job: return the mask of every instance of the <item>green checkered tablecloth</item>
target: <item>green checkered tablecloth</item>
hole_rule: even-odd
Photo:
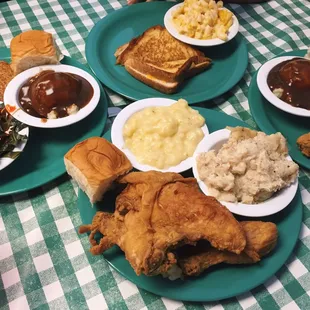
[[[0,198],[0,309],[12,309],[16,310],[31,309],[165,309],[272,309],[310,309],[310,171],[301,170],[299,178],[303,202],[303,222],[300,237],[292,255],[283,267],[264,284],[245,294],[224,301],[203,304],[174,301],[151,294],[138,288],[109,267],[102,256],[93,256],[88,252],[89,244],[87,235],[77,235],[77,229],[82,224],[77,206],[77,185],[65,176],[38,189],[18,195]],[[240,31],[247,41],[250,62],[244,77],[234,88],[214,101],[217,109],[254,125],[249,110],[247,99],[248,88],[252,75],[259,66],[268,59],[282,52],[298,48],[303,49],[310,45],[310,2],[306,0],[274,0],[264,4],[244,5],[228,5],[235,13],[241,24]],[[86,64],[84,49],[86,37],[94,24],[111,12],[126,6],[126,1],[70,0],[21,0],[0,3],[0,47],[9,46],[11,38],[20,32],[30,29],[43,29],[54,34],[62,52]],[[123,105],[127,103],[123,98],[108,90],[112,105]]]

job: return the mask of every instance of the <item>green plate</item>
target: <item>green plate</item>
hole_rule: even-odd
[[[0,171],[0,196],[17,193],[29,190],[42,185],[58,177],[66,171],[65,168],[63,158],[66,152],[78,142],[92,136],[101,136],[107,119],[107,111],[108,103],[106,95],[99,81],[101,92],[101,96],[99,104],[91,114],[83,120],[77,123],[67,127],[51,129],[30,128],[29,138],[26,147],[19,157],[11,165]],[[92,74],[90,70],[83,65],[71,58],[65,57],[62,61],[63,64],[74,66],[82,69]],[[0,48],[0,60],[10,61],[10,54],[9,50],[5,48]]]
[[[174,281],[170,281],[159,276],[153,277],[137,276],[126,259],[122,251],[116,246],[105,252],[104,257],[110,265],[118,271],[118,272],[141,288],[158,295],[173,299],[180,299],[186,301],[214,301],[235,296],[250,290],[263,283],[274,274],[285,263],[293,249],[298,237],[302,220],[302,204],[299,190],[294,199],[289,206],[277,214],[260,219],[266,221],[271,221],[277,224],[279,232],[279,241],[274,251],[257,264],[251,265],[222,265],[211,268],[197,278],[188,279],[185,281],[180,280]],[[78,206],[81,216],[83,224],[90,224],[97,210],[113,212],[116,193],[111,191],[105,195],[103,203],[95,204],[93,208],[86,195],[80,189],[78,200]],[[214,111],[201,108],[196,109],[205,117],[210,131],[211,132],[230,126],[247,126],[246,124],[228,115]],[[106,132],[105,138],[110,140],[110,132]],[[185,176],[192,176],[191,172],[187,172]],[[245,217],[238,217],[239,220],[245,220]]]
[[[118,47],[128,42],[133,38],[139,35],[152,26],[160,24],[163,25],[163,20],[165,13],[176,3],[162,2],[153,2],[151,3],[143,3],[125,7],[114,12],[105,17],[96,24],[91,31],[87,39],[86,46],[86,57],[90,66],[102,83],[116,92],[133,100],[138,100],[153,97],[162,97],[174,99],[184,98],[191,104],[209,100],[218,96],[226,92],[234,86],[242,77],[246,69],[248,62],[248,57],[247,48],[243,37],[239,34],[234,39],[227,43],[220,46],[204,48],[205,55],[211,58],[213,61],[212,67],[200,74],[186,81],[183,88],[176,94],[170,95],[166,95],[148,86],[137,80],[128,73],[123,66],[115,65],[116,60],[114,54]]]
[[[289,152],[292,158],[299,164],[309,169],[310,169],[310,158],[308,158],[301,153],[296,143],[298,137],[306,133],[310,132],[310,122],[309,118],[297,116],[290,114],[278,109],[266,100],[260,92],[257,83],[257,71],[251,81],[250,88],[249,86],[248,100],[251,112],[258,126],[265,132],[269,134],[277,132],[280,132],[284,135],[288,142]],[[303,56],[306,54],[307,50],[295,50],[278,55],[278,57],[283,56],[292,56],[290,55]]]

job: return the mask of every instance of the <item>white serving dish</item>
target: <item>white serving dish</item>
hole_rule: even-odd
[[[265,63],[260,68],[257,75],[257,84],[259,89],[261,93],[265,98],[266,100],[276,107],[288,113],[299,116],[310,117],[310,110],[295,107],[278,98],[270,89],[267,83],[267,78],[271,69],[280,63],[298,57],[298,58],[303,58],[299,56],[282,56],[270,60]]]
[[[254,217],[261,217],[266,216],[277,213],[288,206],[293,199],[295,195],[298,188],[298,179],[294,183],[287,187],[274,194],[271,198],[263,202],[256,204],[230,203],[230,202],[220,201],[223,205],[227,207],[232,213],[245,216]],[[213,150],[219,150],[225,142],[229,139],[230,133],[229,129],[223,129],[214,132],[208,135],[208,137],[204,138],[198,146],[193,156],[193,172],[194,176],[197,180],[201,190],[203,191],[205,195],[209,195],[207,185],[200,179],[197,167],[197,156],[201,153],[207,152]],[[288,155],[287,159],[292,160]]]
[[[123,129],[124,125],[131,116],[137,112],[145,108],[155,106],[169,106],[176,102],[176,100],[174,100],[163,98],[149,98],[134,102],[126,107],[118,114],[113,123],[111,131],[111,135],[112,143],[125,153],[128,158],[132,164],[134,168],[135,168],[141,171],[145,171],[154,170],[164,172],[174,172],[179,173],[183,172],[192,168],[192,157],[188,158],[177,165],[166,169],[159,169],[155,167],[148,165],[140,164],[130,150],[125,147],[125,143],[123,137]],[[206,137],[209,133],[208,129],[206,124],[202,128],[202,129]]]
[[[184,4],[182,3],[181,3],[174,6],[167,11],[164,17],[164,24],[167,30],[172,36],[181,41],[188,44],[198,46],[214,46],[223,44],[228,42],[234,38],[237,34],[239,30],[239,22],[236,16],[233,13],[233,23],[231,27],[230,26],[228,34],[228,38],[226,41],[216,38],[218,39],[210,39],[204,40],[192,38],[188,36],[180,34],[176,27],[175,26],[172,20],[172,13],[178,8]],[[228,9],[224,8],[222,9],[225,10],[229,11]]]
[[[78,122],[88,116],[96,107],[100,98],[100,89],[96,80],[87,72],[79,68],[67,65],[43,65],[45,66],[40,66],[29,69],[19,74],[10,81],[5,90],[4,97],[4,103],[11,106],[12,113],[10,112],[12,116],[21,122],[30,126],[44,128],[54,128],[67,126]],[[45,119],[42,122],[42,118],[31,116],[22,109],[19,103],[18,97],[18,93],[22,85],[31,77],[44,70],[53,70],[56,72],[64,72],[76,74],[86,79],[90,83],[93,88],[94,93],[89,103],[75,114],[66,117],[54,119]]]

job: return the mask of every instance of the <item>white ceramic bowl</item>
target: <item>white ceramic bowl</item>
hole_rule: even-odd
[[[296,193],[298,186],[298,179],[294,183],[287,187],[274,194],[272,197],[265,201],[257,204],[252,204],[234,203],[222,201],[220,202],[224,205],[233,213],[240,215],[252,217],[258,217],[267,216],[278,212],[287,207],[294,197]],[[205,183],[200,179],[197,168],[197,156],[201,153],[207,152],[211,150],[219,150],[222,146],[228,139],[230,135],[230,131],[226,129],[222,129],[214,132],[205,137],[201,142],[197,148],[193,156],[193,172],[194,176],[197,180],[200,187],[204,194],[208,195],[208,189]],[[288,155],[287,159],[292,160]]]
[[[96,80],[87,72],[79,68],[67,65],[46,65],[29,69],[19,74],[10,81],[5,90],[4,97],[4,104],[9,104],[14,112],[11,113],[12,116],[21,122],[30,126],[44,128],[54,128],[68,126],[81,120],[88,116],[96,107],[100,98],[100,89]],[[93,96],[88,104],[77,112],[78,113],[66,117],[55,119],[48,119],[43,122],[41,118],[35,117],[28,114],[21,107],[18,98],[18,94],[21,87],[29,78],[44,70],[53,70],[56,72],[66,72],[76,74],[86,79],[91,85],[94,91]]]
[[[118,114],[113,123],[111,131],[111,135],[112,143],[125,153],[128,158],[132,164],[134,168],[135,168],[141,171],[145,171],[154,170],[164,172],[174,172],[179,173],[183,172],[192,168],[192,156],[183,161],[179,164],[175,166],[170,167],[167,169],[159,169],[155,167],[148,165],[140,164],[136,159],[136,158],[129,149],[125,148],[125,143],[123,137],[123,129],[124,125],[131,116],[137,112],[145,108],[154,106],[170,106],[177,101],[169,99],[163,98],[149,98],[134,102],[126,107]],[[208,128],[205,124],[202,128],[205,135],[209,134]]]
[[[310,117],[310,111],[305,109],[299,108],[292,106],[284,101],[280,99],[276,96],[273,93],[270,89],[267,83],[267,79],[268,75],[272,68],[273,68],[280,63],[297,57],[303,58],[299,56],[281,56],[283,57],[278,57],[270,60],[260,67],[257,76],[257,84],[259,89],[261,93],[265,98],[269,102],[276,107],[288,113],[299,116]]]
[[[28,140],[29,134],[29,129],[28,127],[24,127],[19,133],[27,136],[27,140],[23,142],[18,144],[13,150],[15,152],[22,152],[25,147]],[[21,154],[17,157],[17,158],[13,159],[5,157],[1,157],[0,160],[0,171],[9,165],[16,160]]]
[[[188,36],[180,34],[173,22],[172,19],[172,13],[178,8],[184,4],[182,3],[181,3],[174,6],[167,11],[164,17],[164,24],[169,33],[174,37],[179,40],[183,42],[191,45],[200,46],[213,46],[220,45],[226,43],[232,39],[236,36],[239,30],[239,23],[237,18],[233,13],[233,23],[228,32],[228,38],[226,41],[216,38],[218,39],[210,39],[204,40],[192,38]],[[229,11],[228,9],[224,8],[222,9],[225,10]]]

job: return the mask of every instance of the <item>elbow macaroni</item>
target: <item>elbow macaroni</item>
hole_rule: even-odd
[[[183,5],[172,13],[172,20],[181,35],[182,34],[197,39],[202,39],[202,40],[218,38],[222,40],[227,40],[227,33],[233,22],[233,14],[229,11],[223,8],[223,2],[221,1],[217,2],[213,0],[185,0]]]

